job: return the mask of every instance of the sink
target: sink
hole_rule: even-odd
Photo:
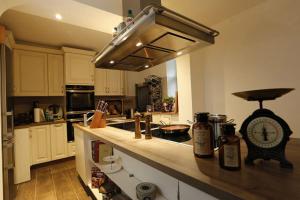
[[[117,123],[108,124],[108,126],[121,129],[124,130],[130,131],[133,132],[135,131],[135,122],[133,121],[129,122]],[[152,124],[151,122],[151,129],[158,129],[160,125],[158,124]],[[145,122],[141,122],[140,124],[142,132],[144,129],[145,131],[146,126]]]

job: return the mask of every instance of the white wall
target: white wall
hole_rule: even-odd
[[[193,120],[193,108],[192,101],[191,97],[192,97],[191,76],[191,67],[190,55],[187,54],[176,58],[177,76],[178,96],[178,110],[179,122],[182,123],[186,123],[187,120]]]
[[[206,48],[197,51],[190,54],[191,58],[192,89],[193,99],[193,108],[199,111],[208,111],[212,113],[224,113],[235,119],[239,126],[245,118],[258,108],[258,103],[254,102],[249,102],[233,96],[231,93],[240,91],[258,89],[282,87],[289,87],[296,88],[296,90],[274,101],[266,102],[265,107],[272,110],[287,121],[294,133],[291,137],[300,137],[300,108],[299,104],[300,100],[300,23],[300,1],[296,0],[269,0],[259,5],[230,18],[214,27],[221,32],[220,36],[216,38],[216,44]],[[202,77],[197,81],[197,85],[194,84],[197,77]]]

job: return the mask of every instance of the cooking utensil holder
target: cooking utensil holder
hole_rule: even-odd
[[[106,126],[106,118],[104,117],[104,113],[100,111],[96,110],[98,111],[95,111],[92,121],[90,125],[90,128],[105,128]]]

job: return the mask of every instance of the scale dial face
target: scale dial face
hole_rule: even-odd
[[[250,142],[259,147],[264,148],[271,148],[275,147],[279,144],[280,144],[284,137],[284,133],[281,125],[275,120],[269,117],[259,117],[254,119],[248,124],[247,129],[247,135]]]

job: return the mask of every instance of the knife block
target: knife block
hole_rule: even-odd
[[[90,123],[90,128],[105,128],[106,126],[106,119],[104,113],[99,111],[95,111],[91,124]]]

